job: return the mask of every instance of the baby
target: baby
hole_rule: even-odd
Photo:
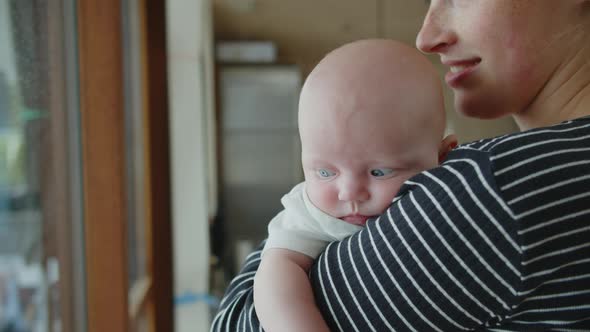
[[[302,160],[305,182],[298,185],[281,200],[285,208],[269,223],[269,237],[263,252],[263,257],[254,282],[254,300],[257,314],[265,331],[330,331],[315,304],[307,273],[314,260],[329,242],[340,240],[358,231],[372,218],[378,216],[386,210],[404,182],[421,171],[435,167],[457,143],[453,135],[443,139],[445,124],[442,90],[437,73],[429,61],[413,48],[391,40],[364,40],[348,44],[329,53],[311,72],[302,89],[299,106],[299,128],[302,147]]]

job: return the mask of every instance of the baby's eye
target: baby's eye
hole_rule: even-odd
[[[370,174],[375,177],[382,177],[393,174],[394,170],[389,168],[377,168],[379,169],[374,169],[370,171]]]
[[[336,175],[335,172],[332,171],[327,169],[319,169],[318,168],[317,173],[320,178],[324,178],[324,179],[332,177],[335,175]]]

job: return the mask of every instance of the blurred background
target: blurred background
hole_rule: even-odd
[[[311,69],[327,52],[347,42],[365,38],[393,38],[413,45],[427,7],[425,1],[385,0],[296,0],[0,0],[0,332],[207,331],[221,295],[247,255],[266,237],[266,223],[281,209],[280,197],[302,179],[296,118],[299,89]],[[447,131],[456,133],[462,143],[517,130],[511,118],[485,122],[461,117],[453,111],[451,92],[446,88]],[[436,57],[430,57],[443,75],[445,71]]]

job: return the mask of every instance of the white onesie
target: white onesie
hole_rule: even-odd
[[[339,241],[361,230],[361,226],[353,225],[325,213],[313,205],[309,199],[305,189],[305,184],[304,182],[297,185],[287,194],[282,197],[281,201],[285,209],[272,219],[268,226],[269,236],[264,248],[263,252],[270,248],[280,248],[292,250],[306,255],[314,259],[318,257],[319,255],[330,242]]]

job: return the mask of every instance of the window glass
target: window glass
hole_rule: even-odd
[[[76,95],[76,86],[71,77],[76,77],[74,59],[75,29],[66,29],[67,24],[73,25],[73,2],[30,0],[0,0],[0,331],[84,331],[83,266],[80,175]]]

